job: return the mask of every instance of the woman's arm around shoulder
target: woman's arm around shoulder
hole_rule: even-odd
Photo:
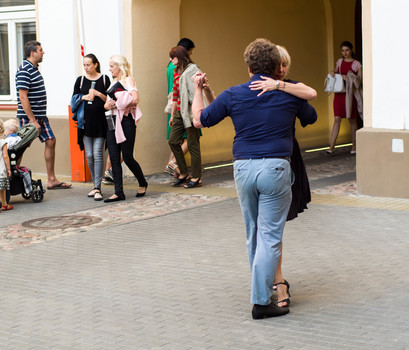
[[[250,85],[250,90],[263,90],[257,95],[259,96],[263,94],[268,91],[276,90],[280,90],[300,98],[307,100],[312,100],[316,99],[317,95],[316,90],[302,83],[297,83],[288,81],[284,81],[275,80],[269,77],[261,76],[262,80],[253,81]],[[278,85],[276,82],[278,81]]]
[[[284,82],[283,87],[283,91],[291,94],[297,97],[304,99],[308,101],[314,100],[317,98],[317,94],[316,90],[309,86],[301,82],[296,83],[288,82]]]

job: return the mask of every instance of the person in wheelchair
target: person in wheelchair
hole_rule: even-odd
[[[6,202],[8,203],[11,195],[16,195],[21,194],[26,199],[31,199],[35,202],[42,202],[45,191],[42,186],[41,180],[34,181],[31,176],[31,170],[23,166],[20,166],[21,159],[25,151],[30,145],[33,140],[38,136],[38,129],[32,124],[27,124],[19,129],[18,124],[14,119],[9,119],[4,122],[4,134],[6,137],[5,141],[7,144],[8,155],[10,160],[11,175],[9,181],[10,185],[6,195]]]

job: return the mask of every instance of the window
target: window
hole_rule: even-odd
[[[9,72],[9,67],[8,34],[8,30],[6,24],[0,24],[0,37],[1,41],[0,48],[0,95],[10,95]]]
[[[0,101],[9,102],[16,102],[15,80],[14,82],[15,74],[24,57],[23,49],[25,42],[36,39],[35,12],[34,1],[15,0],[11,1],[1,1],[0,4]]]

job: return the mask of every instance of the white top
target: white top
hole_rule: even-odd
[[[124,86],[129,93],[132,91],[138,91],[137,87],[136,86],[136,82],[134,88],[132,85],[131,87],[130,80],[131,80],[130,77],[128,77],[126,78],[126,82],[125,86]]]
[[[4,158],[3,157],[3,147],[6,143],[6,140],[4,139],[0,139],[0,179],[3,178],[7,178],[7,169]],[[7,150],[7,145],[6,148]]]
[[[9,136],[4,140],[6,141],[8,150],[13,150],[15,146],[16,145],[23,139],[19,136]]]

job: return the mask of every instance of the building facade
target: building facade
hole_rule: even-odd
[[[130,61],[140,94],[140,106],[143,116],[138,126],[134,155],[148,174],[162,171],[170,153],[166,138],[166,116],[163,111],[166,101],[166,66],[169,60],[168,53],[181,37],[190,37],[196,45],[192,58],[208,75],[216,95],[230,86],[249,80],[242,54],[248,43],[258,37],[264,37],[287,48],[293,58],[289,78],[304,82],[317,90],[320,96],[312,103],[320,116],[317,124],[305,130],[297,125],[297,136],[303,148],[327,146],[333,120],[332,97],[323,93],[323,80],[341,55],[339,46],[342,41],[348,40],[356,44],[357,51],[362,49],[364,78],[364,127],[358,133],[357,172],[358,192],[366,194],[409,198],[409,185],[403,181],[409,174],[409,160],[405,150],[408,140],[407,131],[409,119],[402,105],[407,88],[405,78],[392,82],[392,76],[385,74],[386,57],[397,52],[398,62],[404,59],[406,48],[399,40],[405,31],[406,22],[395,18],[403,15],[409,7],[404,0],[392,0],[387,3],[379,0],[292,0],[288,1],[268,0],[209,0],[205,2],[188,0],[46,0],[22,1],[0,1],[0,29],[3,47],[4,27],[12,28],[8,34],[9,62],[8,76],[0,71],[2,80],[9,80],[9,87],[3,83],[0,87],[0,115],[2,119],[15,115],[14,72],[21,59],[19,42],[31,38],[34,22],[37,39],[42,43],[45,53],[41,69],[46,85],[49,103],[48,114],[57,136],[57,173],[70,174],[68,127],[68,105],[76,77],[82,74],[81,44],[86,53],[94,53],[100,60],[103,73],[108,74],[108,58],[115,53],[124,54]],[[201,141],[203,163],[232,160],[231,145],[235,133],[229,119],[214,128],[204,131]],[[36,142],[30,149],[29,165],[37,172],[43,172],[42,146]],[[349,126],[346,120],[342,125],[338,143],[350,142]],[[29,17],[16,20],[11,18],[23,12]],[[357,38],[361,38],[361,28],[363,46]],[[400,63],[394,67],[405,67]],[[1,58],[5,58],[4,49]]]

